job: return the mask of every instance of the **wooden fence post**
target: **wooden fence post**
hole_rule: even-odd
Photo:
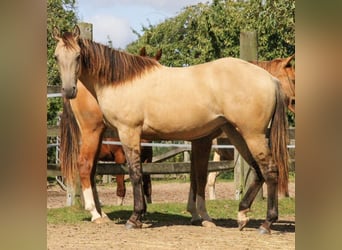
[[[244,195],[252,180],[254,179],[255,175],[248,163],[240,156],[237,160],[236,166],[234,170],[234,177],[236,188],[236,199],[240,199],[240,194]],[[257,61],[257,31],[242,31],[240,34],[240,58],[247,61]],[[262,200],[263,196],[262,187],[256,197],[256,200]]]
[[[84,205],[84,201],[82,197],[82,193],[80,179],[79,175],[77,173],[77,175],[74,186],[70,185],[67,184],[67,190],[66,206],[79,206],[83,207]],[[83,39],[84,38],[92,40],[93,38],[92,25],[93,24],[89,23],[80,22],[78,25],[80,29],[80,35]]]
[[[81,22],[79,23],[78,24],[78,25],[80,29],[81,34],[80,35],[81,37],[86,39],[93,40],[93,25],[90,23]]]

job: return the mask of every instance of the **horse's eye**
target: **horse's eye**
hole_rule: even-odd
[[[54,54],[54,58],[57,62],[58,61],[58,57],[55,55]]]

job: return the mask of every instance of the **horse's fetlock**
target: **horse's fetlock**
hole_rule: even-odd
[[[249,210],[249,206],[247,202],[243,201],[242,200],[239,204],[239,212],[242,211]]]
[[[278,220],[278,212],[272,209],[273,210],[268,211],[267,217],[267,221],[274,222]]]

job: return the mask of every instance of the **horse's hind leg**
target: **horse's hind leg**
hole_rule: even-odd
[[[226,126],[222,128],[224,132],[228,135],[229,139],[249,165],[253,166],[256,171],[255,179],[251,183],[247,191],[241,201],[239,205],[238,220],[238,224],[240,231],[245,227],[249,220],[247,214],[250,210],[250,208],[258,192],[262,186],[264,182],[263,176],[261,174],[258,166],[254,160],[254,158],[251,153],[244,139],[241,135],[231,124],[227,124]]]
[[[267,185],[267,214],[265,222],[259,227],[260,233],[270,233],[270,227],[278,218],[278,168],[274,161],[270,151],[269,147],[265,138],[265,135],[261,134],[253,137],[248,138],[246,141],[251,152],[256,162],[253,165],[256,171],[259,182],[257,186],[258,190],[252,190],[256,187],[249,187],[245,196],[241,202],[239,209],[240,211],[246,207],[250,207],[250,203],[253,201],[264,180]]]
[[[207,180],[208,170],[208,163],[211,147],[212,142],[212,138],[208,137],[203,138],[192,141],[191,162],[191,185],[189,195],[188,205],[187,210],[191,213],[192,217],[192,223],[199,219],[202,219],[202,225],[206,227],[211,227],[215,226],[207,212],[206,208],[205,199],[205,189]]]
[[[242,230],[246,225],[249,220],[247,214],[250,210],[250,208],[255,198],[258,193],[264,182],[264,180],[259,168],[259,167],[254,161],[251,165],[255,171],[256,172],[255,177],[252,181],[241,201],[239,205],[238,220],[238,225],[240,230]]]

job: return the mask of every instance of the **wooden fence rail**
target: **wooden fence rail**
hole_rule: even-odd
[[[161,162],[159,163],[142,163],[143,169],[143,173],[154,174],[175,174],[190,173],[190,162]],[[100,175],[109,175],[128,174],[128,166],[125,164],[117,164],[114,162],[107,162],[105,163],[98,163],[97,166],[96,173]],[[209,161],[208,171],[211,172],[216,171],[229,170],[233,171],[234,167],[234,161],[223,161],[217,162]],[[57,164],[48,164],[47,173],[48,176],[61,176],[60,166]]]
[[[190,151],[190,149],[182,148],[174,148],[170,147],[170,151],[160,155],[154,156],[151,163],[143,163],[143,172],[150,174],[173,174],[190,173],[190,162],[162,162],[178,154],[186,151]],[[97,167],[96,174],[107,175],[128,174],[128,166],[125,164],[117,164],[113,162],[98,162]],[[234,167],[234,161],[224,161],[216,162],[210,161],[208,167],[208,172],[223,171],[233,171]],[[57,164],[47,164],[47,176],[60,176],[61,174],[60,166]],[[50,137],[58,136],[60,132],[59,126],[49,126],[47,132],[47,136],[52,136]],[[291,161],[290,164],[290,169],[294,169],[294,153],[295,151],[294,148],[289,149]],[[105,137],[117,137],[117,132],[110,129],[105,130]],[[295,136],[295,129],[290,127],[289,132],[289,137],[293,144]]]

